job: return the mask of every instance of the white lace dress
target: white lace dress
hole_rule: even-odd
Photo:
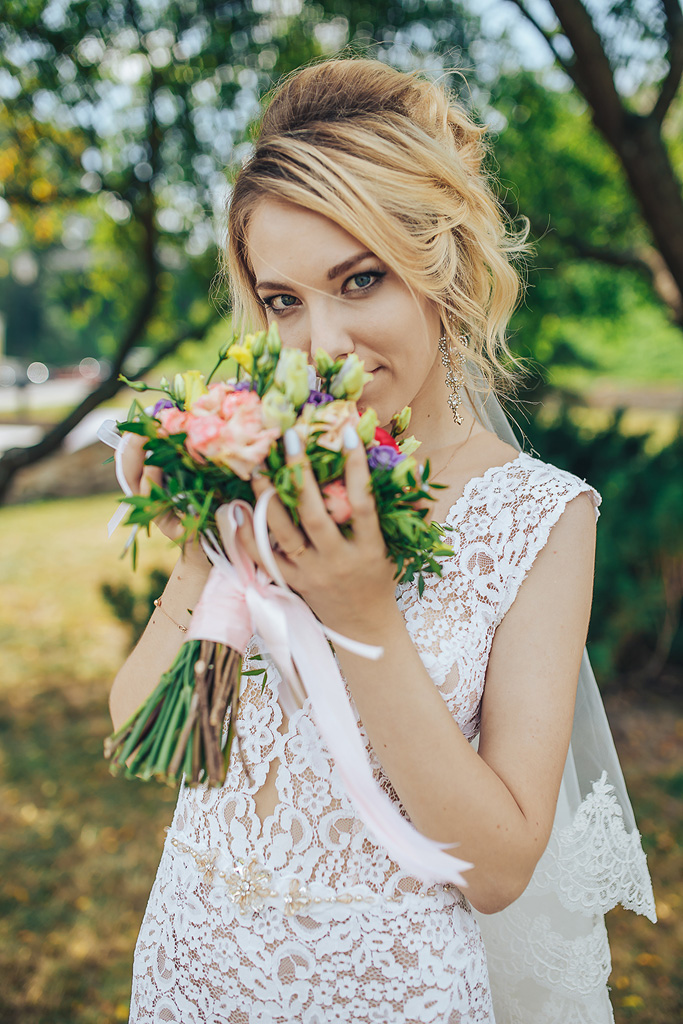
[[[466,899],[454,886],[426,886],[403,871],[369,836],[345,793],[306,703],[285,726],[276,694],[278,675],[271,665],[266,687],[248,676],[241,697],[239,731],[251,782],[237,756],[222,789],[182,787],[136,946],[130,1020],[136,1024],[332,1024],[451,1024],[495,1021],[487,959],[479,924]],[[476,738],[487,662],[495,630],[569,500],[588,491],[598,512],[598,493],[576,477],[524,455],[471,481],[448,515],[454,556],[445,561],[442,578],[430,577],[420,600],[415,584],[399,586],[396,596],[411,636],[428,671],[467,739]],[[534,1023],[611,1020],[605,985],[610,960],[603,933],[592,922],[582,952],[592,958],[591,995],[602,1016],[568,1015],[564,993],[553,1016],[552,995],[562,977],[562,963],[551,965],[550,985],[542,979],[535,1011],[517,1017],[514,984],[497,983],[496,1021]],[[274,758],[279,760],[277,778],[278,806],[261,826],[253,801]],[[515,975],[531,963],[513,923],[491,937],[492,953],[504,962],[506,943],[515,948]],[[376,778],[394,800],[398,800],[359,724]],[[530,939],[548,954],[548,928],[541,922]]]

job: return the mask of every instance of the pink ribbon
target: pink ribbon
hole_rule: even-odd
[[[261,637],[282,678],[278,698],[286,714],[291,718],[308,696],[319,732],[336,765],[347,792],[366,828],[402,869],[429,884],[436,882],[450,883],[464,889],[467,884],[461,873],[473,866],[445,852],[452,845],[428,839],[407,821],[375,781],[338,666],[326,639],[354,653],[376,660],[382,656],[382,648],[358,643],[323,626],[302,599],[291,591],[278,570],[268,539],[267,505],[275,490],[271,488],[259,497],[254,512],[245,501],[234,501],[217,509],[216,517],[223,548],[209,531],[203,539],[203,547],[213,566],[191,620],[186,638],[212,640],[244,653],[254,633]],[[259,555],[271,576],[259,569],[238,542],[235,509],[241,508],[246,517],[252,517]],[[133,493],[124,471],[122,458],[127,435],[122,438],[110,420],[98,432],[99,438],[115,449],[116,476],[125,494]],[[124,502],[109,524],[109,536],[130,507]],[[134,527],[126,547],[130,544],[138,527]]]
[[[188,639],[206,639],[229,646],[244,653],[254,633],[261,637],[283,680],[277,696],[290,718],[308,695],[319,732],[336,765],[350,799],[370,833],[406,871],[428,883],[444,882],[466,887],[462,872],[473,866],[445,852],[449,845],[427,838],[409,823],[375,781],[339,669],[326,637],[330,636],[337,645],[374,660],[382,656],[382,649],[353,641],[322,626],[302,599],[292,592],[281,578],[275,582],[254,564],[239,542],[235,512],[239,507],[246,517],[252,518],[251,506],[240,500],[220,507],[216,514],[223,550],[211,534],[206,537],[205,550],[213,566],[188,628]],[[270,489],[259,498],[253,518],[259,552],[264,564],[275,564],[267,537],[266,506],[274,491]]]

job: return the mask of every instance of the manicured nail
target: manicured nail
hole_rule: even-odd
[[[358,446],[359,440],[358,434],[351,424],[347,424],[344,428],[342,438],[345,449],[350,450]]]
[[[285,451],[288,457],[293,457],[298,456],[301,452],[301,442],[298,434],[295,429],[290,428],[285,432],[284,439]]]
[[[241,507],[237,506],[234,510],[234,518],[236,523],[238,527],[242,526],[244,522],[244,514]]]

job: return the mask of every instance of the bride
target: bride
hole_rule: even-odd
[[[131,1022],[307,1022],[562,1024],[613,1020],[606,985],[611,963],[602,914],[619,901],[655,919],[647,868],[599,696],[584,651],[590,610],[599,494],[586,482],[520,451],[493,394],[506,383],[505,329],[519,293],[513,259],[524,243],[508,232],[482,168],[482,131],[439,87],[371,60],[330,60],[302,70],[280,86],[266,111],[253,155],[237,176],[230,203],[227,263],[236,319],[248,327],[277,323],[284,343],[311,354],[323,347],[335,360],[356,352],[372,375],[363,398],[385,424],[405,405],[441,490],[430,514],[449,527],[453,552],[419,598],[415,584],[395,585],[378,526],[364,452],[353,429],[345,434],[346,476],[355,534],[346,540],[328,515],[295,433],[286,436],[287,458],[303,467],[299,526],[275,500],[269,506],[269,528],[280,573],[327,627],[385,650],[378,663],[341,650],[337,655],[376,779],[416,827],[471,863],[465,891],[412,878],[370,836],[350,804],[307,702],[287,720],[277,699],[277,669],[270,663],[266,688],[246,676],[238,725],[247,768],[236,757],[222,789],[182,787],[135,951]],[[142,639],[115,678],[110,704],[115,728],[143,701],[176,654],[210,567],[200,550],[184,550]],[[136,439],[124,451],[124,472],[133,487],[144,491],[155,478]],[[247,522],[238,533],[255,562],[260,558]],[[172,538],[178,529],[168,517],[158,524]],[[266,653],[255,636],[249,656]]]

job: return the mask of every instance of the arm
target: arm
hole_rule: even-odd
[[[278,557],[279,566],[287,581],[327,625],[358,640],[383,645],[385,653],[378,664],[340,650],[339,659],[372,746],[416,827],[434,839],[459,845],[452,852],[476,865],[467,875],[469,899],[480,912],[494,912],[506,906],[522,893],[548,841],[571,731],[576,686],[589,617],[593,572],[595,517],[590,499],[583,494],[568,504],[495,635],[487,670],[479,753],[465,739],[419,658],[394,599],[393,567],[386,558],[368,482],[367,464],[361,447],[348,453],[346,483],[354,514],[354,538],[345,541],[325,511],[318,488],[303,456],[304,483],[299,506],[304,534],[275,500],[269,504],[269,528],[282,550],[297,552],[294,562]],[[253,557],[258,557],[252,535],[245,525],[239,533]]]
[[[202,551],[194,544],[182,554],[173,570],[162,596],[163,611],[156,609],[138,643],[117,674],[110,693],[109,704],[114,731],[124,724],[155,688],[162,674],[170,667],[184,640],[186,634],[178,626],[188,626],[191,610],[201,594],[210,566]],[[124,448],[123,467],[126,477],[135,493],[149,494],[150,481],[160,482],[161,472],[158,468],[144,466],[144,438],[130,435]],[[167,515],[156,523],[169,539],[177,540],[182,532],[179,522],[171,515]]]
[[[478,754],[465,740],[417,654],[401,617],[372,625],[366,619],[334,626],[359,638],[382,643],[386,653],[378,666],[340,650],[339,657],[365,728],[382,765],[417,828],[432,838],[459,843],[453,852],[476,865],[467,873],[468,897],[477,910],[488,913],[502,909],[522,894],[548,841],[572,728],[575,691],[588,623],[592,589],[595,524],[594,511],[588,495],[581,495],[568,504],[495,635],[487,670]]]
[[[200,596],[210,568],[207,561],[200,552],[201,557],[180,557],[170,576],[162,597],[163,610],[156,608],[140,640],[115,677],[109,697],[109,705],[114,731],[124,724],[155,688],[163,672],[169,669],[185,638],[185,632],[178,627],[189,624],[191,610]]]

